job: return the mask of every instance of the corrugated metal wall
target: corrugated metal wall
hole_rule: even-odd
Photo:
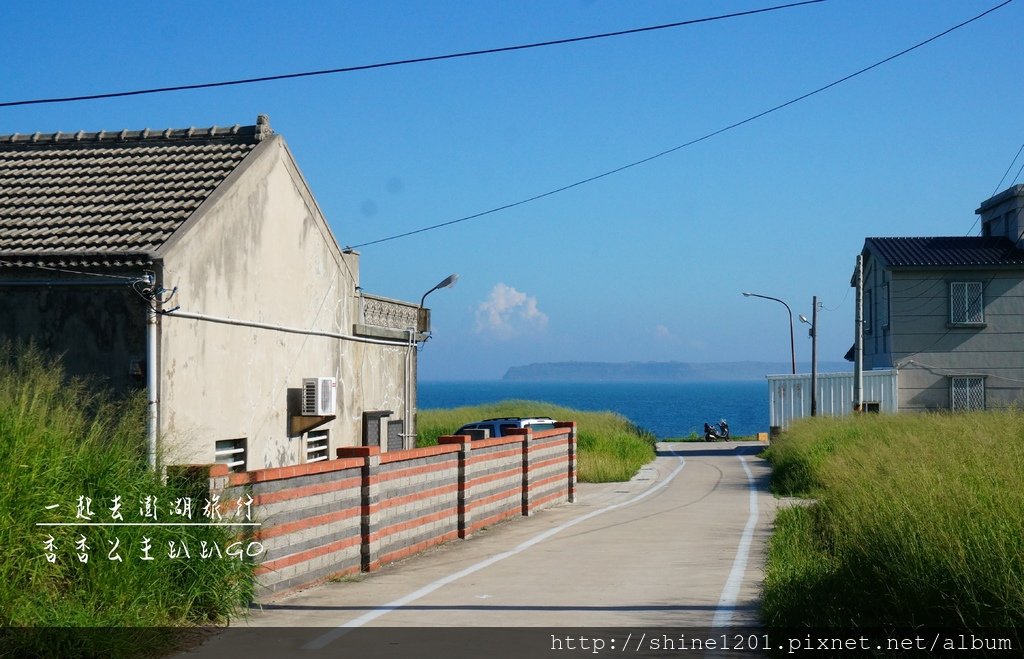
[[[795,419],[810,416],[811,406],[811,375],[807,374],[767,376],[769,386],[770,426],[785,429]],[[851,413],[853,404],[853,373],[826,373],[817,375],[817,408],[819,416],[841,416]],[[896,369],[863,371],[864,383],[863,401],[867,403],[877,403],[879,411],[891,413],[898,411],[898,386]]]

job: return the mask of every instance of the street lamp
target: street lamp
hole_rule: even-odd
[[[816,326],[818,305],[817,296],[813,296],[812,309],[812,320],[808,320],[802,313],[799,316],[800,321],[810,326],[809,333],[812,340],[811,388],[811,417],[816,416],[817,407],[816,392],[817,367],[816,356],[817,330]]]
[[[448,288],[454,286],[458,279],[459,275],[453,273],[429,290],[421,297],[420,308],[423,308],[426,297],[431,293],[439,289]]]
[[[742,295],[746,297],[756,297],[770,300],[778,302],[785,307],[789,315],[790,332],[791,354],[792,374],[796,375],[795,350],[794,340],[793,317],[792,312],[788,304],[778,298],[747,292],[743,292]]]
[[[427,332],[429,328],[429,311],[423,307],[428,295],[437,290],[454,286],[458,279],[459,275],[453,273],[429,290],[422,296],[418,311],[418,331],[423,332]]]

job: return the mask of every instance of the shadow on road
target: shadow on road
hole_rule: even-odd
[[[404,611],[540,611],[549,612],[589,611],[604,612],[655,612],[716,611],[718,605],[636,605],[614,606],[578,605],[557,606],[549,605],[456,605],[405,605],[400,608]],[[381,606],[335,606],[313,605],[275,604],[254,605],[249,608],[260,610],[292,610],[296,611],[313,610],[338,611],[370,611],[382,608]],[[736,605],[736,610],[758,610],[757,603]]]

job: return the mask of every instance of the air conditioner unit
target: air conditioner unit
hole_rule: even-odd
[[[337,380],[333,377],[303,378],[301,414],[305,416],[332,416],[336,414],[336,400]]]

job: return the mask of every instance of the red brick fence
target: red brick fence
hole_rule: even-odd
[[[480,529],[513,517],[528,515],[546,507],[575,500],[576,472],[576,428],[573,422],[556,424],[555,429],[535,432],[520,430],[511,436],[473,441],[464,436],[441,437],[437,446],[381,453],[378,447],[338,448],[336,459],[310,464],[229,474],[223,464],[204,468],[212,495],[218,495],[223,502],[252,496],[253,521],[261,522],[252,539],[264,546],[258,571],[259,593],[263,598],[338,576],[372,570],[433,546],[459,538],[467,538]]]

